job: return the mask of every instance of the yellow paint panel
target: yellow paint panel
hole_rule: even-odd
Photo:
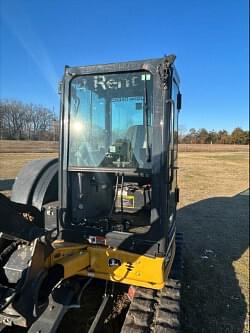
[[[93,277],[116,282],[157,289],[161,289],[164,285],[165,279],[169,272],[174,254],[174,250],[171,259],[167,266],[164,257],[149,257],[142,255],[116,249],[108,248],[104,246],[94,245],[89,246],[76,244],[75,245],[66,243],[64,248],[62,242],[55,250],[47,261],[45,266],[50,267],[56,264],[61,264],[64,268],[64,279],[74,275],[79,275]]]
[[[88,247],[90,258],[90,269],[84,271],[84,275],[93,276],[100,278],[117,282],[145,286],[157,289],[162,288],[164,283],[164,258],[160,258],[158,257],[152,258],[141,255],[119,250],[100,247]],[[120,261],[120,266],[109,267],[109,259],[115,259]]]
[[[80,253],[65,257],[57,262],[57,264],[59,264],[63,266],[64,270],[64,278],[68,278],[71,276],[77,275],[77,273],[89,266],[89,254],[86,250],[84,253]]]

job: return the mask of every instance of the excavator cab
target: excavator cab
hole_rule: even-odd
[[[175,57],[171,55],[163,58],[103,65],[76,67],[66,66],[64,76],[59,86],[61,101],[59,159],[34,161],[23,168],[16,179],[12,192],[11,201],[0,195],[0,325],[11,327],[25,327],[29,333],[81,332],[141,332],[141,326],[136,324],[145,317],[145,330],[151,320],[155,332],[170,332],[163,327],[170,327],[175,321],[170,317],[158,318],[159,310],[152,315],[153,308],[170,305],[161,298],[179,289],[172,285],[168,288],[169,275],[176,252],[176,206],[179,199],[179,190],[177,184],[178,116],[181,106],[178,75],[174,65]],[[82,309],[74,327],[70,324],[73,317],[66,317],[73,309]],[[148,303],[147,316],[139,311],[141,299]]]
[[[178,117],[180,106],[179,79],[173,64],[174,56],[161,59],[98,66],[78,67],[66,67],[62,88],[62,124],[60,156],[59,194],[60,208],[62,212],[62,238],[75,242],[87,241],[92,244],[102,244],[129,252],[159,257],[165,257],[167,249],[174,242],[176,203],[178,199],[177,175]]]

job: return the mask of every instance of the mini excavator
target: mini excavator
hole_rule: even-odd
[[[181,235],[176,233],[176,206],[180,196],[177,181],[178,130],[178,115],[181,108],[181,95],[179,89],[179,78],[174,65],[175,55],[170,55],[163,58],[101,65],[73,67],[66,66],[63,78],[59,85],[59,93],[61,97],[59,159],[34,160],[21,169],[13,186],[11,200],[0,194],[0,331],[7,332],[51,333],[82,332],[124,332],[178,332],[180,328],[179,314],[180,302]]]

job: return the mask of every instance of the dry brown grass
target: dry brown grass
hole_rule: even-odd
[[[180,144],[179,147],[179,151],[182,152],[248,152],[249,150],[249,146],[247,145],[239,145],[219,144]]]
[[[229,196],[233,196],[249,187],[249,152],[179,152],[179,184],[181,191],[180,208],[188,204],[204,199],[212,197]]]
[[[4,194],[8,196],[10,196],[10,189],[13,182],[13,181],[22,167],[31,160],[57,157],[59,155],[56,153],[44,153],[38,152],[40,153],[0,153],[0,191]],[[9,180],[9,182],[7,182],[7,186],[5,186],[5,184],[6,183],[2,184],[1,180]]]
[[[58,149],[58,142],[50,141],[32,141],[10,140],[0,140],[0,153],[26,153],[31,152],[29,153],[35,152],[33,153],[42,152],[56,152]],[[209,144],[179,144],[179,152],[246,152],[250,149],[248,145],[237,145]]]
[[[56,152],[58,149],[58,142],[50,141],[34,141],[6,140],[0,140],[0,153],[35,153],[39,152],[44,153],[49,153]]]
[[[39,159],[56,157],[59,154],[55,153],[14,153],[16,154],[10,153],[0,153],[0,179],[14,179],[16,176],[19,170],[28,162],[35,159]]]
[[[248,323],[249,299],[249,196],[238,195],[249,187],[249,157],[247,152],[213,152],[189,153],[181,152],[179,156],[179,185],[181,190],[178,220],[178,228],[184,233],[185,245],[184,257],[185,261],[183,297],[183,308],[182,319],[185,333],[208,332],[249,333]]]

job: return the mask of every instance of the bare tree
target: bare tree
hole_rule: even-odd
[[[53,122],[57,121],[56,115],[49,109],[41,105],[29,104],[25,104],[19,101],[11,100],[0,100],[0,138],[13,139],[22,139],[45,140],[52,140],[55,136],[54,126]]]

